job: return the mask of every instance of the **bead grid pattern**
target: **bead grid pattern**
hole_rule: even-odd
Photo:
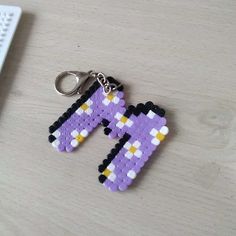
[[[21,15],[21,10],[19,7],[13,6],[0,5],[0,73],[4,62],[9,48],[15,32]]]
[[[103,185],[111,191],[123,191],[127,189],[156,148],[164,139],[168,132],[166,124],[165,111],[152,103],[150,101],[144,104],[139,103],[136,107],[131,105],[126,110],[123,90],[122,86],[107,95],[103,91],[97,80],[85,93],[82,97],[75,102],[53,125],[49,127],[49,142],[59,151],[63,151],[70,152],[81,144],[92,131],[96,127],[101,124],[105,127],[103,132],[111,138],[120,138],[119,142],[114,147],[103,162],[98,168],[100,173],[99,180]],[[118,85],[119,83],[111,77],[107,77],[109,81]]]

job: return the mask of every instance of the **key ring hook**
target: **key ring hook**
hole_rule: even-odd
[[[61,73],[56,77],[54,87],[57,93],[63,96],[71,96],[77,94],[81,95],[82,94],[82,90],[87,83],[89,79],[92,79],[97,80],[103,89],[103,92],[107,95],[111,92],[116,90],[117,89],[122,85],[120,84],[111,83],[106,76],[106,75],[101,72],[97,73],[95,71],[91,70],[87,72],[73,71],[65,71]],[[63,91],[60,85],[61,85],[62,80],[68,76],[71,75],[76,79],[76,84],[73,89],[67,92],[68,91]]]
[[[71,96],[77,94],[81,95],[82,92],[81,91],[82,86],[84,85],[89,78],[89,74],[84,72],[74,71],[65,71],[61,73],[56,77],[54,87],[57,93],[63,96]],[[62,90],[61,86],[60,85],[63,79],[70,75],[72,75],[76,80],[76,84],[73,89],[67,92]]]

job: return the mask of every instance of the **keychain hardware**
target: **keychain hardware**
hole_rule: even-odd
[[[108,95],[111,91],[113,91],[117,90],[117,88],[121,86],[121,84],[117,85],[114,83],[109,82],[109,81],[105,75],[101,72],[97,73],[91,70],[91,71],[86,72],[74,71],[65,71],[59,74],[56,78],[54,87],[57,93],[63,96],[71,96],[76,94],[81,95],[82,95],[84,87],[91,79],[96,80],[99,82],[99,83],[103,88],[104,93]],[[67,92],[62,90],[60,86],[61,81],[67,77],[67,76],[72,75],[76,80],[76,84],[74,88],[70,91]]]

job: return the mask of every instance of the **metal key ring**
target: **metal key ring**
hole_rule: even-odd
[[[55,89],[57,93],[63,96],[71,96],[75,94],[80,94],[81,82],[81,76],[80,78],[81,73],[77,71],[64,71],[57,76],[55,80]],[[68,76],[68,75],[72,75],[76,80],[76,84],[74,88],[71,90],[67,92],[63,91],[60,86],[62,80]]]

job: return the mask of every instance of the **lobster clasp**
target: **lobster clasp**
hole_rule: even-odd
[[[84,86],[88,81],[91,77],[89,72],[69,71],[64,71],[57,76],[55,80],[55,89],[57,93],[63,96],[71,96],[77,94],[81,95]],[[69,91],[63,91],[62,87],[61,89],[61,84],[62,80],[69,76],[73,76],[75,78],[76,82],[76,84],[74,88]]]

